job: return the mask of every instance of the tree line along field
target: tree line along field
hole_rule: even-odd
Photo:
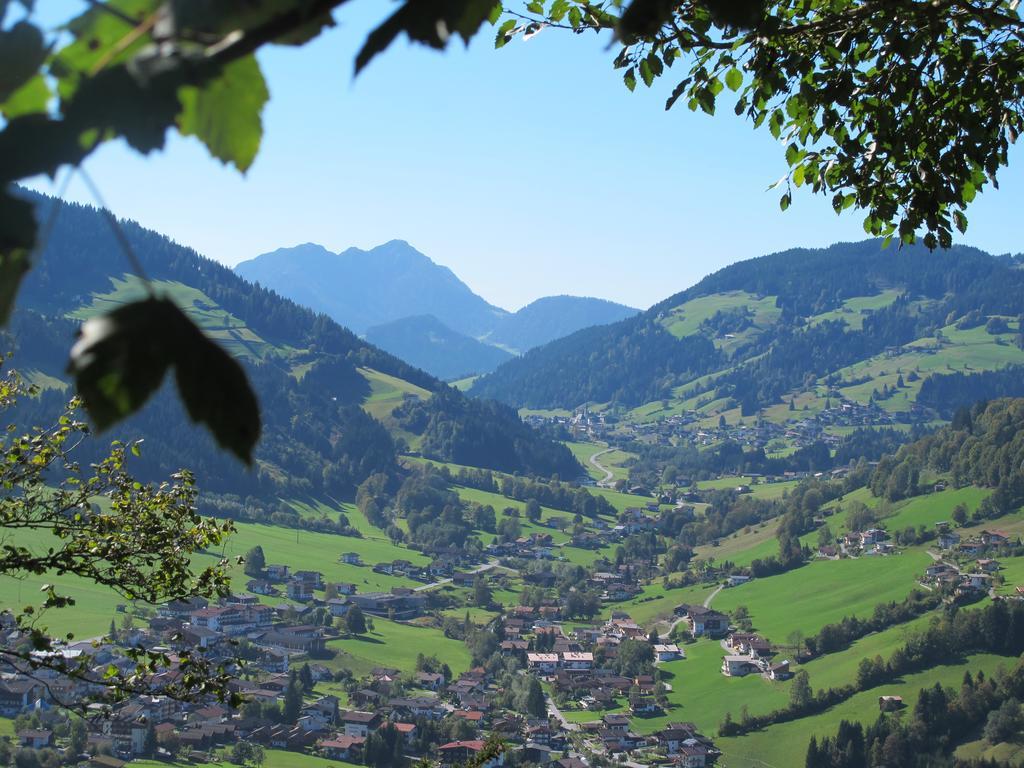
[[[1013,657],[1006,657],[990,654],[976,654],[947,665],[938,666],[922,672],[903,676],[897,683],[884,685],[864,691],[820,714],[772,726],[764,730],[737,737],[719,738],[717,744],[723,751],[721,765],[725,768],[786,768],[803,764],[811,737],[834,736],[841,720],[859,721],[866,725],[875,721],[879,715],[878,699],[880,695],[901,695],[908,707],[903,712],[912,712],[920,690],[939,683],[945,687],[959,688],[965,672],[969,670],[973,673],[984,671],[987,676],[995,673],[1001,667],[1009,670],[1017,660]]]

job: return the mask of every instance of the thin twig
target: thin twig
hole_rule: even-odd
[[[114,58],[122,53],[153,29],[159,17],[161,11],[157,10],[150,14],[146,19],[139,23],[100,57],[90,71],[89,75],[93,76],[106,67]]]

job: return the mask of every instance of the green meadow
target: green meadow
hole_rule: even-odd
[[[220,551],[196,555],[194,561],[197,566],[211,565],[222,557],[231,558],[242,555],[257,544],[262,546],[268,563],[284,563],[293,567],[321,571],[327,581],[356,583],[361,591],[387,590],[395,586],[416,586],[415,582],[403,578],[374,573],[371,566],[377,562],[404,559],[423,565],[429,560],[420,553],[393,545],[385,538],[355,538],[259,524],[238,523],[236,533],[228,537]],[[118,606],[128,602],[113,591],[73,575],[19,578],[0,576],[0,608],[12,608],[42,602],[40,588],[47,583],[55,584],[59,592],[75,598],[75,606],[47,611],[41,623],[60,636],[72,631],[79,638],[100,636],[107,631]],[[15,538],[18,544],[33,549],[49,546],[49,538],[42,533],[19,532]],[[240,565],[231,563],[230,571],[233,589],[243,591],[249,578]],[[367,566],[353,566],[337,562],[342,552],[357,551]]]
[[[386,619],[373,617],[374,629],[363,636],[343,638],[329,641],[328,648],[338,652],[334,659],[323,663],[334,669],[351,669],[355,675],[364,674],[374,667],[392,667],[407,672],[414,671],[418,654],[433,655],[449,665],[456,675],[469,668],[471,659],[464,642],[446,638],[441,630],[435,628],[391,621]]]
[[[895,531],[910,527],[924,526],[928,529],[933,529],[936,522],[951,522],[951,516],[954,508],[961,503],[965,504],[969,514],[973,513],[978,507],[983,499],[990,494],[991,490],[969,486],[958,489],[948,489],[940,492],[919,496],[901,504],[894,515],[883,519],[884,526],[890,531]]]
[[[422,437],[401,428],[392,414],[396,407],[400,405],[407,396],[425,400],[431,397],[432,392],[398,378],[369,368],[357,368],[358,372],[366,379],[370,386],[371,392],[362,406],[365,411],[383,424],[393,436],[402,438],[411,449],[418,450]]]
[[[882,695],[901,695],[908,706],[903,712],[913,711],[920,689],[933,686],[937,682],[944,686],[958,688],[966,670],[974,671],[983,670],[989,676],[1000,667],[1011,668],[1016,659],[986,654],[978,654],[956,663],[937,667],[902,678],[898,681],[862,692],[823,713],[787,723],[774,725],[765,730],[738,737],[716,739],[716,745],[724,752],[719,764],[725,768],[786,768],[803,765],[807,746],[812,735],[818,738],[836,733],[840,720],[859,721],[868,725],[879,717],[878,697]]]
[[[680,604],[703,604],[704,600],[713,592],[717,585],[697,585],[667,590],[659,581],[643,587],[641,595],[628,601],[609,604],[603,614],[607,616],[613,611],[624,611],[638,624],[646,628],[650,628],[653,624],[672,620],[675,607]]]
[[[288,351],[263,340],[241,320],[219,306],[202,291],[175,281],[156,280],[152,282],[152,288],[159,295],[169,298],[212,338],[217,339],[231,354],[261,361],[268,353]],[[94,295],[90,304],[69,315],[71,319],[83,320],[95,315],[112,311],[120,306],[147,297],[149,289],[135,275],[126,275],[121,279],[111,277],[112,289],[109,293]]]
[[[833,561],[814,561],[804,566],[780,575],[754,580],[746,584],[724,590],[713,602],[716,609],[728,612],[740,605],[747,606],[756,629],[774,642],[781,642],[795,629],[811,635],[826,624],[835,622],[847,615],[869,615],[877,603],[903,599],[915,587],[916,579],[932,560],[922,550],[909,550],[901,554],[885,557],[870,557]]]
[[[416,586],[415,582],[403,578],[374,573],[371,566],[377,562],[404,559],[420,565],[426,564],[430,559],[415,551],[393,545],[388,540],[349,537],[266,525],[238,523],[238,532],[228,538],[222,551],[224,556],[231,557],[245,554],[250,548],[259,545],[263,548],[267,563],[284,563],[296,568],[321,571],[328,582],[354,582],[361,591],[387,590],[395,586]],[[341,553],[358,552],[366,566],[344,565],[338,561]],[[234,567],[232,571],[233,586],[242,590],[247,579],[241,567]]]

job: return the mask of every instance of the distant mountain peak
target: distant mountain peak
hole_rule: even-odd
[[[563,295],[540,298],[513,314],[476,295],[451,269],[439,264],[405,240],[396,238],[368,249],[350,247],[335,255],[319,244],[308,243],[267,253],[237,265],[236,273],[326,315],[362,335],[373,329],[382,343],[418,365],[446,377],[453,362],[461,372],[488,371],[510,353],[518,353],[589,326],[606,324],[636,314],[637,310],[604,300]],[[418,337],[433,359],[415,353],[417,336],[432,322],[445,329],[431,337]],[[473,346],[482,342],[482,346],[504,350],[501,356]],[[400,327],[384,327],[413,318]]]
[[[453,330],[473,338],[485,335],[506,312],[479,297],[449,269],[436,263],[405,240],[393,239],[367,250],[351,247],[335,255],[315,243],[280,249],[241,263],[234,270],[243,277],[259,282],[300,303],[325,313],[341,324],[363,334],[368,328],[413,315],[432,314]]]

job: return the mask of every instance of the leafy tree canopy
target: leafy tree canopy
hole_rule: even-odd
[[[74,400],[56,424],[20,432],[13,426],[4,430],[0,445],[0,523],[6,535],[0,559],[0,574],[13,578],[71,576],[111,590],[127,599],[153,604],[202,597],[221,597],[231,591],[225,560],[204,566],[193,559],[198,552],[216,549],[234,528],[232,523],[200,518],[195,509],[196,492],[191,475],[186,471],[157,486],[139,483],[129,474],[126,466],[131,456],[139,453],[138,443],[113,443],[108,457],[84,470],[72,454],[88,429],[78,416]],[[0,649],[0,660],[32,675],[41,668],[94,684],[110,698],[122,698],[139,693],[157,693],[185,699],[208,694],[230,699],[225,669],[214,669],[202,656],[183,649],[175,662],[164,652],[138,647],[123,651],[135,664],[127,673],[114,666],[97,672],[88,653],[75,660],[53,652],[58,645],[45,626],[50,612],[75,605],[75,596],[52,584],[42,586],[40,603],[11,610],[13,620],[28,642]],[[0,379],[0,409],[10,408],[20,395],[33,394],[13,371]],[[177,674],[166,676],[169,682],[153,683],[158,674],[176,665]],[[60,640],[73,640],[72,633]]]

